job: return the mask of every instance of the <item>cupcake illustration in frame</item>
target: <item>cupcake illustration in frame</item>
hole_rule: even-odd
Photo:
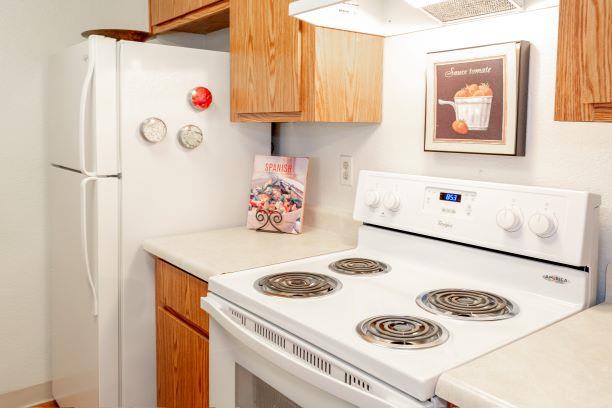
[[[526,119],[528,86],[529,43],[522,41],[454,50],[428,53],[427,84],[427,99],[425,143],[425,151],[525,156]]]

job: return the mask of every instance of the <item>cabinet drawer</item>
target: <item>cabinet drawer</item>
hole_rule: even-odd
[[[156,259],[156,291],[157,303],[159,307],[169,309],[181,317],[208,333],[209,322],[207,313],[200,308],[200,298],[207,295],[207,283],[170,264],[160,259]]]

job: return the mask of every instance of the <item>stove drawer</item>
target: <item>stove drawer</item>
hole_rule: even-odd
[[[281,408],[435,408],[431,401],[419,401],[339,359],[334,356],[211,292],[200,304],[211,315],[210,338],[210,390],[210,405],[219,408],[253,408],[273,406]]]

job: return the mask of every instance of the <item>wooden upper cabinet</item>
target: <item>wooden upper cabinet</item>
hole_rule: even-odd
[[[218,0],[173,0],[173,9],[176,16],[180,16],[191,12],[200,8],[212,4]]]
[[[608,0],[561,0],[560,7],[558,56],[557,61],[557,79],[555,109],[555,120],[564,121],[612,121],[612,2]]]
[[[382,37],[312,26],[288,15],[289,0],[230,0],[231,107],[233,121],[280,122],[308,121],[313,122],[381,122],[383,45]]]
[[[315,43],[315,60],[311,79],[305,83],[311,82],[309,91],[315,98],[308,98],[314,105],[310,113],[311,120],[325,122],[380,122],[382,115],[382,91],[383,37],[317,27],[314,29]]]
[[[151,33],[157,34],[172,30],[177,31],[197,33],[204,34],[224,28],[229,27],[229,0],[149,0],[149,5]]]
[[[232,102],[237,113],[295,113],[301,111],[300,94],[301,59],[300,50],[300,21],[288,16],[288,0],[232,0],[230,4],[230,42],[232,81]]]
[[[151,14],[151,21],[153,25],[159,24],[181,16],[196,10],[200,8],[216,2],[218,0],[150,0]]]
[[[173,10],[173,0],[150,0],[149,4],[150,10],[150,20],[152,27],[167,21],[175,17]]]

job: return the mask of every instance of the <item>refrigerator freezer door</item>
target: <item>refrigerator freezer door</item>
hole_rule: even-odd
[[[116,40],[98,36],[91,36],[88,40],[66,49],[50,59],[49,68],[47,99],[50,163],[83,172],[84,170],[101,175],[114,175],[119,172],[117,126],[117,71]]]
[[[119,397],[118,312],[118,178],[90,179],[88,183],[82,183],[87,177],[75,171],[51,167],[50,176],[50,244],[51,266],[50,274],[52,391],[55,399],[63,406],[118,406]],[[87,248],[93,285],[97,295],[97,316],[93,313],[96,308],[86,269],[83,242],[83,225],[87,233]],[[82,207],[86,207],[86,220],[81,219]]]
[[[153,259],[141,248],[145,238],[217,228],[244,225],[254,155],[270,153],[270,124],[242,124],[230,122],[230,102],[229,53],[147,44],[120,42],[120,81],[122,176],[121,208],[122,216],[122,374],[123,406],[156,406],[155,335],[155,292]],[[158,117],[166,123],[169,135],[156,145],[147,141],[139,134],[139,123],[150,117]],[[203,144],[192,150],[184,148],[178,141],[178,132],[184,125],[197,125],[203,132]],[[196,86],[205,86],[213,93],[213,103],[206,111],[197,111],[190,104],[188,94]]]

